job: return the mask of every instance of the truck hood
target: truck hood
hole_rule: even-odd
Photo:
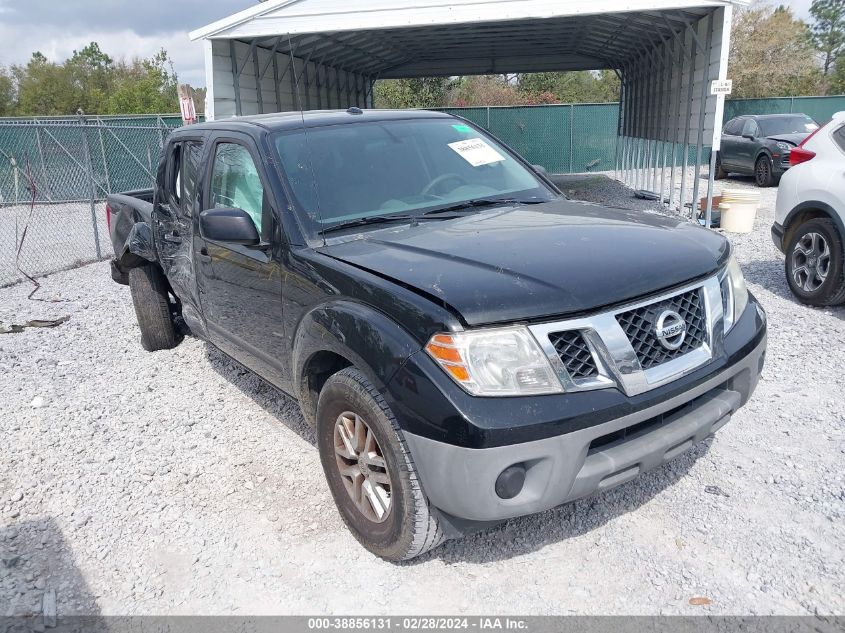
[[[686,222],[654,214],[612,209],[588,203],[560,200],[539,205],[499,207],[455,219],[423,221],[416,225],[391,226],[329,241],[320,252],[403,285],[443,303],[458,312],[467,325],[525,320],[582,313],[676,286],[716,271],[724,262],[730,249],[725,238]]]
[[[793,146],[796,146],[809,136],[809,133],[795,133],[791,134],[780,134],[774,135],[767,137],[769,140],[785,142]]]

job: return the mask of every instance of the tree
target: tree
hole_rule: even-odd
[[[381,80],[376,83],[374,95],[376,107],[387,108],[427,108],[440,107],[444,105],[445,97],[450,81],[448,77],[421,77],[423,78]]]
[[[110,94],[105,111],[110,114],[143,113],[165,113],[178,110],[178,80],[166,51],[162,49],[153,57],[143,60],[134,60],[129,65],[122,64]]]
[[[521,94],[515,85],[511,83],[503,75],[481,75],[462,77],[452,83],[446,101],[447,105],[459,107],[470,106],[492,106],[525,105],[527,101],[525,95]]]
[[[612,70],[593,71],[547,72],[521,75],[519,79],[519,89],[528,96],[529,103],[548,102],[547,94],[553,95],[554,100],[559,103],[600,103],[618,101],[620,89],[619,79]]]
[[[0,65],[0,116],[6,117],[14,115],[15,99],[15,90],[13,77],[9,71],[4,67]]]
[[[803,21],[796,19],[788,7],[781,6],[776,9],[764,4],[737,11],[733,24],[729,62],[729,76],[733,81],[733,96],[737,98],[787,96],[818,94],[822,86],[822,72],[817,63],[810,30]]]
[[[814,20],[812,27],[812,41],[821,54],[823,62],[823,71],[826,76],[833,70],[836,61],[845,49],[845,0],[814,0],[809,11]]]

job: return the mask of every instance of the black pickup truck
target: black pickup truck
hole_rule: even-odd
[[[328,484],[344,522],[365,547],[388,560],[409,559],[445,540],[511,517],[537,512],[625,482],[672,459],[719,429],[751,397],[763,365],[766,342],[766,314],[748,290],[726,239],[681,220],[566,200],[542,171],[469,122],[440,112],[352,110],[261,115],[185,127],[170,134],[159,165],[155,190],[109,197],[108,209],[114,252],[112,278],[129,284],[146,350],[174,347],[184,326],[299,401],[305,418],[316,425],[318,448]]]

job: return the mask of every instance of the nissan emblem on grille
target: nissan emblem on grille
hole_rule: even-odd
[[[686,323],[679,313],[673,310],[666,309],[657,318],[655,326],[655,334],[657,339],[662,346],[668,350],[675,350],[679,349],[685,340],[687,327]]]

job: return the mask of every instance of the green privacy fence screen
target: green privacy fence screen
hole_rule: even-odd
[[[531,106],[448,108],[443,110],[465,118],[488,130],[525,157],[529,162],[543,166],[552,173],[578,173],[588,171],[612,171],[615,165],[617,136],[618,103],[601,104],[574,104]],[[828,121],[835,112],[845,110],[845,96],[826,97],[795,97],[727,100],[725,104],[725,120],[744,114],[757,114],[803,112],[821,123]],[[690,149],[690,165],[694,159],[695,147]],[[705,149],[702,160],[709,160],[709,151]]]

